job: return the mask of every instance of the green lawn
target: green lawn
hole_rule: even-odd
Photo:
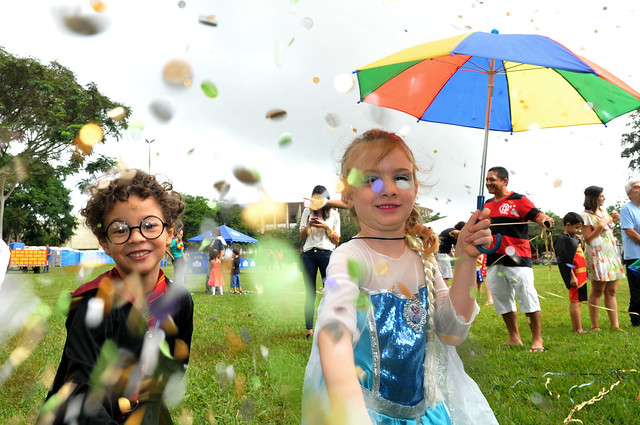
[[[525,316],[521,314],[519,323],[525,347],[503,347],[499,344],[508,338],[502,319],[494,314],[493,307],[483,305],[467,340],[458,350],[468,373],[482,389],[501,424],[562,424],[576,406],[589,401],[571,416],[585,424],[634,424],[639,422],[638,382],[639,344],[640,329],[629,327],[628,315],[620,313],[621,324],[627,333],[609,330],[605,310],[601,315],[602,331],[579,335],[571,333],[567,294],[556,267],[535,266],[536,284],[541,297],[544,339],[547,352],[528,354],[529,331]],[[301,273],[295,266],[275,270],[243,271],[241,278],[245,295],[230,295],[228,280],[223,297],[203,295],[204,275],[192,275],[190,284],[195,304],[193,344],[184,398],[172,409],[174,418],[180,424],[299,424],[302,379],[311,343],[304,339],[303,303],[304,299]],[[33,423],[57,367],[65,335],[63,315],[55,308],[60,293],[73,290],[78,285],[108,268],[103,266],[90,271],[71,267],[54,269],[47,275],[11,271],[7,276],[52,308],[42,340],[6,380],[0,377],[0,424]],[[30,344],[20,332],[7,339],[4,323],[0,333],[0,365],[6,365],[14,348]],[[627,282],[620,281],[618,300],[620,311],[626,310],[629,296]],[[587,307],[582,306],[583,326],[589,327]],[[226,378],[231,365],[236,379]],[[593,399],[601,392],[608,391],[601,399]],[[14,303],[14,311],[21,311],[20,303]],[[41,305],[38,311],[48,312]],[[165,270],[171,276],[172,267]]]

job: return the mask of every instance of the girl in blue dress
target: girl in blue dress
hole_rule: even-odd
[[[465,373],[454,347],[463,341],[479,308],[471,293],[475,286],[477,245],[489,246],[492,240],[487,210],[475,212],[461,231],[456,247],[455,273],[450,289],[444,283],[434,257],[439,240],[432,229],[421,224],[415,202],[418,193],[417,168],[413,154],[400,136],[380,130],[370,130],[354,140],[345,151],[342,162],[341,177],[345,185],[342,196],[359,223],[359,234],[336,249],[329,263],[323,298],[319,306],[312,350],[305,374],[302,414],[302,424],[375,424],[393,425],[417,424],[497,424],[494,415],[476,384]]]

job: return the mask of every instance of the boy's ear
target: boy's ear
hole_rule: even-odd
[[[111,253],[108,242],[106,239],[100,238],[99,241],[100,246],[102,247],[107,255],[111,256]]]
[[[174,234],[174,228],[173,226],[171,227],[167,227],[166,230],[166,244],[168,247],[171,243],[172,238],[173,240]]]

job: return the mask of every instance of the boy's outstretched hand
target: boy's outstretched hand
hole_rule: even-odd
[[[456,256],[460,257],[460,255],[463,251],[469,256],[475,258],[481,254],[476,246],[481,246],[485,248],[489,248],[494,240],[490,228],[489,209],[486,208],[481,211],[477,210],[473,213],[461,231],[458,240],[456,252]]]

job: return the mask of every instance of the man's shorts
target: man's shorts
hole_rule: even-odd
[[[514,295],[516,297],[520,306],[520,310],[525,313],[532,313],[541,310],[537,292],[534,286],[534,280],[533,269],[530,267],[509,267],[499,264],[488,267],[486,280],[493,297],[495,310],[497,314],[504,314],[517,311]]]
[[[441,273],[444,280],[445,279],[449,279],[453,277],[452,273],[451,262],[451,257],[447,254],[441,253],[437,253],[435,256]]]
[[[582,286],[578,287],[569,287],[569,293],[570,301],[571,303],[580,302],[586,302],[588,299],[587,290],[587,286],[586,281]]]

